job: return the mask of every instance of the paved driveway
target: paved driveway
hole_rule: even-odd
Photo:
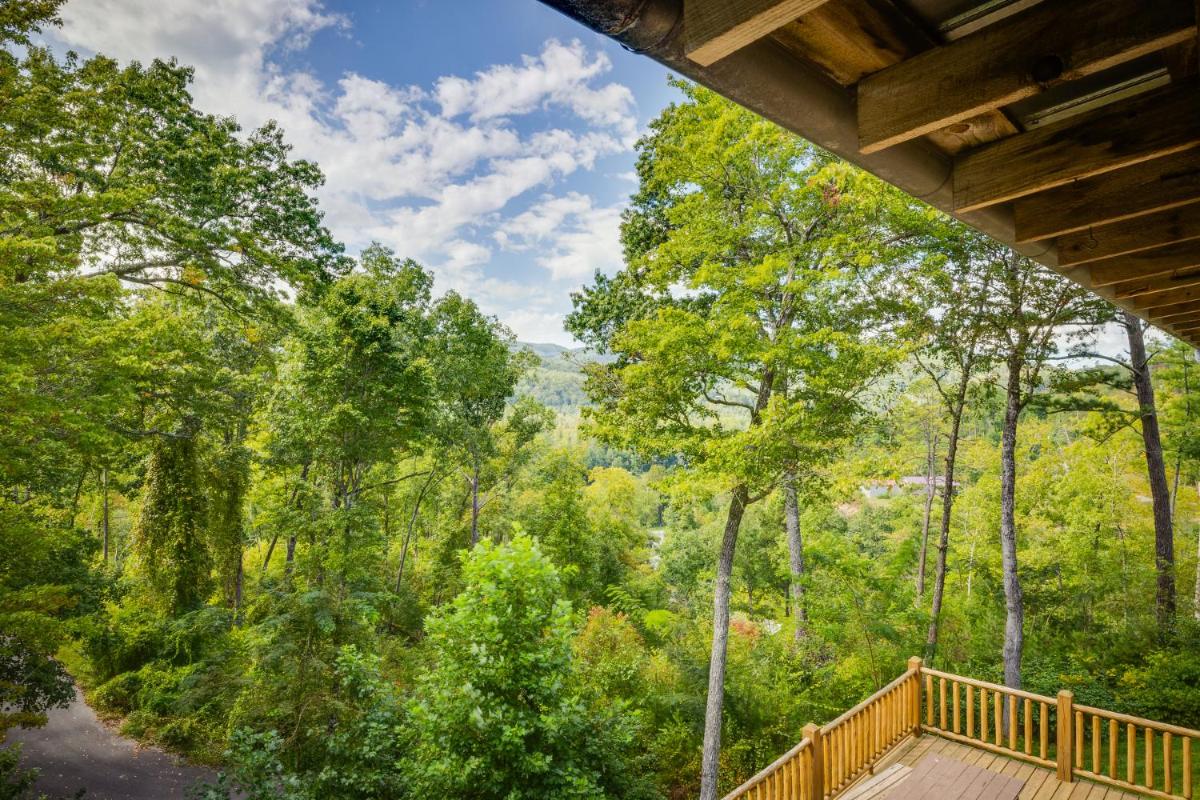
[[[39,729],[12,729],[7,740],[22,743],[22,766],[39,768],[41,772],[36,789],[55,798],[72,796],[81,788],[86,789],[86,800],[183,800],[187,787],[199,781],[210,780],[216,775],[212,770],[185,764],[177,757],[156,749],[140,747],[133,741],[118,735],[102,724],[77,690],[76,699],[68,708],[49,711],[49,724]]]

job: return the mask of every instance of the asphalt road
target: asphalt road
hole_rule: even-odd
[[[184,800],[187,787],[197,782],[214,779],[215,773],[209,769],[188,765],[177,757],[156,749],[142,747],[105,727],[76,690],[76,699],[68,708],[49,711],[49,724],[39,729],[14,729],[9,732],[8,741],[22,743],[21,764],[28,768],[36,767],[41,771],[36,789],[55,798],[71,798],[81,788],[86,789],[85,800]]]

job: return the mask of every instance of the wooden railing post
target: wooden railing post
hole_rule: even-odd
[[[811,766],[809,773],[805,778],[807,782],[807,790],[806,797],[810,800],[822,800],[824,796],[824,745],[820,726],[810,722],[802,730],[803,737],[808,739],[810,743],[809,747],[811,754],[810,762]]]
[[[1074,766],[1073,762],[1074,738],[1074,722],[1073,693],[1069,690],[1060,690],[1057,696],[1057,730],[1056,749],[1057,777],[1059,781],[1068,783],[1073,782]]]
[[[922,658],[913,656],[908,661],[908,669],[914,673],[913,679],[911,718],[907,721],[915,737],[921,735],[921,672],[923,662]]]

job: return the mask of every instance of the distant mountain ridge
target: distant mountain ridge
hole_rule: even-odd
[[[515,342],[513,348],[529,350],[540,358],[540,364],[522,379],[517,388],[517,393],[529,395],[546,405],[560,411],[574,411],[589,403],[584,387],[583,365],[592,362],[606,363],[612,360],[611,355],[602,356],[585,347],[572,348],[553,343]]]

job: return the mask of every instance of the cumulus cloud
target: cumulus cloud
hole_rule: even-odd
[[[525,114],[552,105],[569,109],[584,121],[615,128],[630,137],[635,133],[634,100],[631,91],[621,84],[610,83],[595,88],[590,83],[611,69],[611,63],[604,53],[590,55],[578,40],[566,44],[550,39],[539,56],[524,56],[521,65],[498,65],[476,73],[472,80],[449,75],[436,81],[436,95],[444,116],[453,117],[465,114],[475,121]]]
[[[544,197],[536,204],[498,227],[493,237],[501,247],[518,251],[538,250],[536,262],[548,271],[553,280],[579,282],[589,279],[596,271],[611,273],[620,267],[622,255],[619,240],[622,205],[595,207],[591,197],[573,192],[565,195]]]
[[[246,129],[278,120],[297,156],[317,161],[327,177],[320,198],[333,232],[355,249],[375,239],[432,267],[441,285],[469,293],[523,334],[536,332],[540,339],[562,341],[562,311],[570,285],[548,293],[544,288],[546,271],[554,281],[578,281],[617,263],[619,208],[596,208],[590,197],[576,192],[543,197],[515,216],[509,208],[527,192],[547,192],[576,173],[593,169],[600,158],[631,150],[637,127],[633,97],[628,87],[604,80],[612,65],[606,55],[575,41],[548,40],[537,54],[521,56],[518,63],[494,65],[466,77],[447,75],[426,86],[399,85],[350,72],[325,80],[307,71],[281,68],[275,55],[304,47],[319,33],[350,34],[350,21],[314,0],[71,0],[63,12],[64,26],[51,34],[67,46],[129,60],[173,56],[196,69],[194,94],[200,108],[237,117]],[[494,254],[534,251],[535,270],[525,281],[489,274]]]

